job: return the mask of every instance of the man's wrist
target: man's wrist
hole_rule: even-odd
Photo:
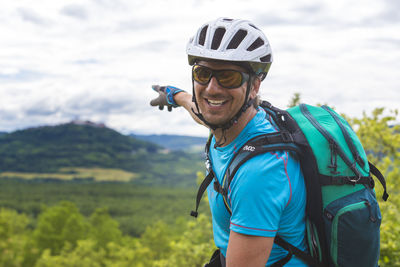
[[[182,92],[186,92],[184,90],[171,86],[167,86],[166,85],[165,90],[167,96],[167,100],[168,104],[173,105],[171,106],[176,107],[181,106],[175,101],[174,96],[177,94]]]

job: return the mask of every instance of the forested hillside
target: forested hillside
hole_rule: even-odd
[[[59,173],[75,171],[64,167],[120,169],[130,172],[135,177],[134,182],[139,184],[154,185],[183,186],[195,186],[194,181],[187,178],[195,176],[196,172],[203,169],[201,155],[177,151],[169,153],[163,152],[161,146],[148,142],[123,135],[109,128],[84,125],[68,124],[41,127],[22,130],[0,136],[0,172]]]
[[[183,136],[181,135],[168,135],[164,134],[160,135],[137,135],[133,134],[129,136],[131,136],[138,139],[154,143],[164,147],[171,150],[181,150],[190,149],[196,147],[203,148],[208,138],[204,137]]]
[[[46,126],[17,131],[0,137],[0,155],[3,160],[0,162],[0,169],[6,171],[44,171],[42,172],[55,171],[60,167],[73,166],[79,166],[120,167],[124,169],[133,168],[132,162],[127,162],[131,155],[143,151],[149,153],[156,153],[160,147],[154,144],[127,137],[111,129],[91,126],[87,125],[78,125],[71,123],[55,126]]]

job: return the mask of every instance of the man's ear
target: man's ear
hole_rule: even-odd
[[[258,94],[261,82],[261,80],[258,76],[253,79],[252,86],[250,94],[252,98],[255,98]]]

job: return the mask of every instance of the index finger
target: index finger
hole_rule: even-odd
[[[152,85],[152,89],[157,92],[159,92],[160,86],[158,85]]]

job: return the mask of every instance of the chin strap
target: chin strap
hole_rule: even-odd
[[[245,101],[241,108],[239,110],[228,122],[221,124],[213,124],[206,121],[202,114],[200,112],[196,112],[192,107],[192,112],[203,122],[209,127],[213,130],[215,130],[219,128],[224,132],[231,127],[238,122],[238,120],[243,113],[252,105],[254,104],[255,100],[256,99],[248,99],[249,94],[250,92],[251,84],[252,83],[248,82],[246,92]],[[194,87],[194,82],[192,78],[192,82],[193,94],[192,101],[194,102],[197,109],[198,111],[199,109],[196,99]],[[218,146],[222,145],[223,144],[218,144]]]
[[[255,99],[249,99],[240,109],[236,114],[236,115],[232,117],[229,121],[223,124],[212,124],[206,121],[201,113],[197,113],[192,107],[192,112],[202,121],[213,130],[220,128],[223,130],[229,129],[232,125],[236,124],[240,116],[251,106],[252,106],[255,101]],[[196,102],[196,106],[198,110],[197,104]]]

